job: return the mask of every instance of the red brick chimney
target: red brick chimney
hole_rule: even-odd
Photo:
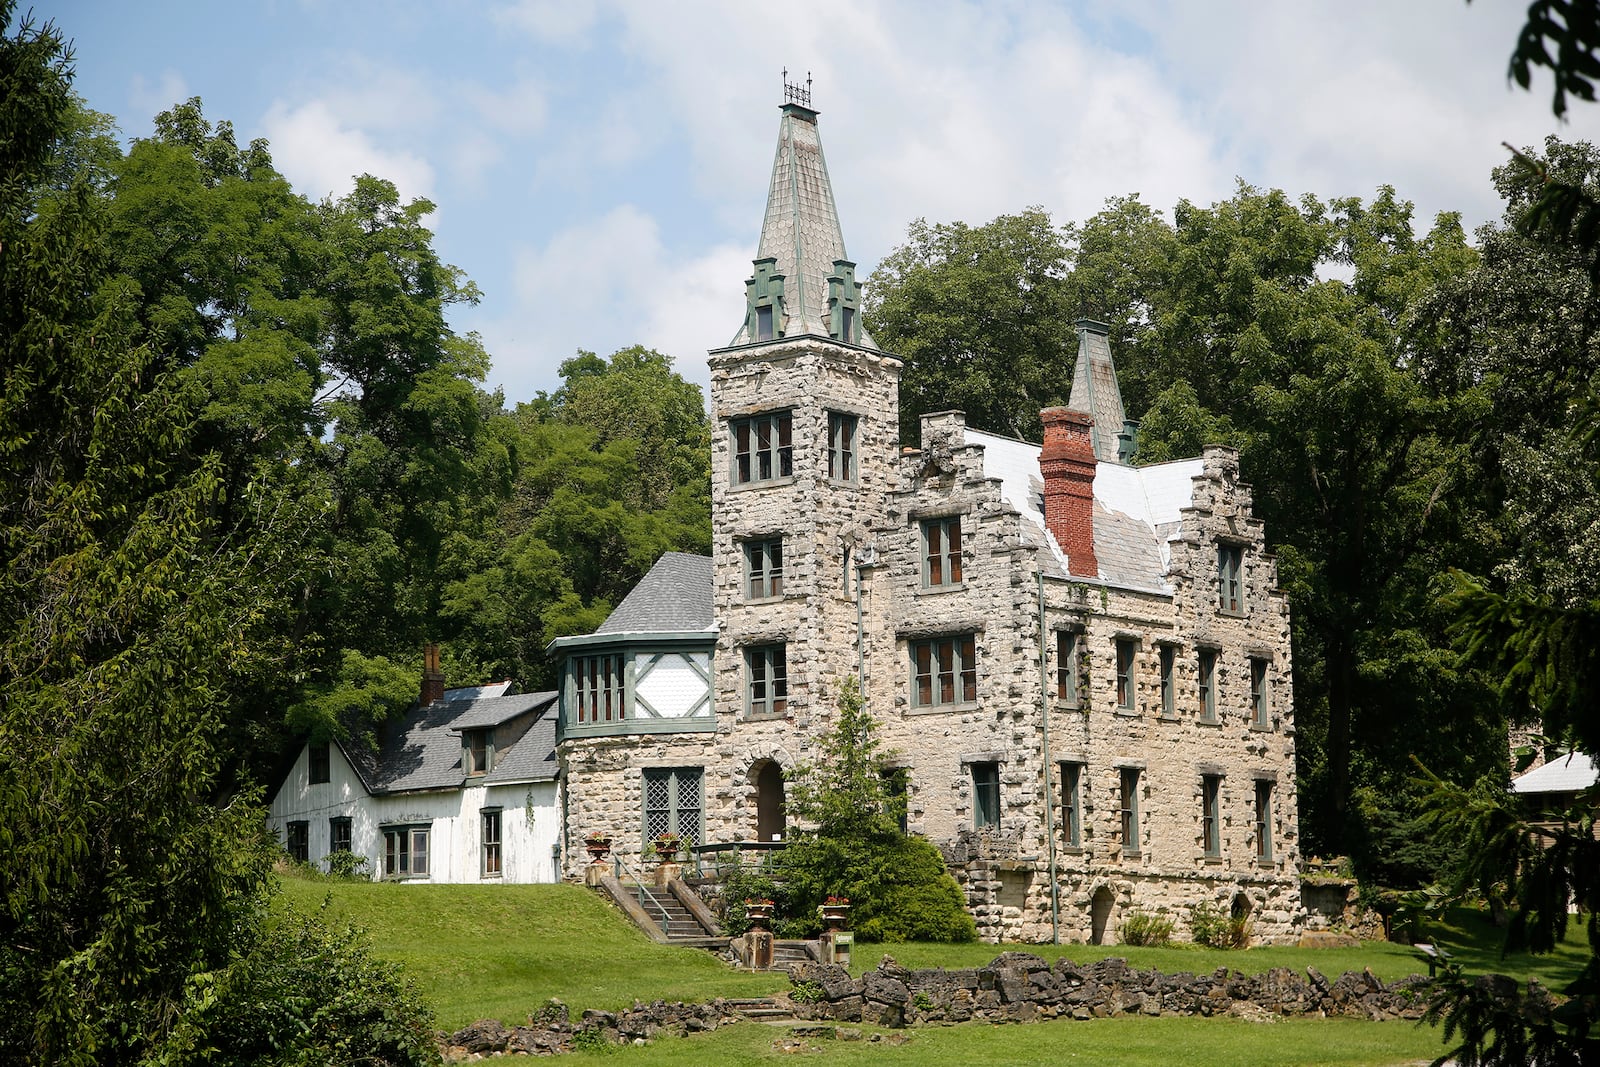
[[[1093,544],[1093,486],[1097,465],[1090,434],[1093,418],[1090,414],[1063,407],[1041,410],[1045,440],[1038,460],[1044,484],[1044,512],[1046,525],[1068,558],[1068,572],[1074,576],[1098,577],[1098,566]]]
[[[440,651],[438,643],[425,644],[423,669],[421,683],[420,704],[425,706],[443,699],[444,691],[444,676],[440,668]]]

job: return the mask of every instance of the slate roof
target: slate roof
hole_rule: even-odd
[[[370,794],[377,795],[461,787],[465,779],[462,762],[461,724],[482,725],[496,724],[528,712],[542,713],[526,735],[506,752],[485,781],[491,785],[509,763],[513,767],[548,768],[547,779],[555,776],[554,747],[554,709],[557,692],[546,692],[472,700],[443,700],[424,706],[414,706],[401,718],[384,725],[376,749],[357,739],[340,744]]]
[[[1158,592],[1171,592],[1164,578],[1170,558],[1169,542],[1181,523],[1181,509],[1190,505],[1193,478],[1203,473],[1203,459],[1195,458],[1144,467],[1133,467],[1102,461],[1097,466],[1094,487],[1095,550],[1101,579],[1121,587]],[[1047,544],[1055,558],[1059,573],[1066,574],[1066,557],[1045,527],[1043,515],[1043,485],[1038,463],[1039,445],[966,428],[964,443],[984,446],[984,475],[1000,480],[1002,497],[1021,514],[1023,540],[1030,544]]]
[[[1126,418],[1105,324],[1081,318],[1076,322],[1079,346],[1067,407],[1093,416],[1091,440],[1097,458],[1104,462],[1116,462],[1120,460],[1118,436],[1123,429]]]
[[[669,552],[664,554],[598,628],[596,634],[707,632],[714,628],[712,561],[710,557],[678,552]]]
[[[816,112],[797,105],[783,106],[778,141],[757,258],[776,258],[776,272],[785,276],[786,336],[815,335],[830,336],[827,320],[828,280],[835,260],[848,259],[816,122]],[[730,344],[735,346],[752,343],[748,322],[742,326]],[[858,333],[860,346],[877,348],[863,326]]]
[[[1581,791],[1594,785],[1600,776],[1591,757],[1582,753],[1574,752],[1566,756],[1560,757],[1514,778],[1510,787],[1512,791],[1521,794],[1564,793]]]

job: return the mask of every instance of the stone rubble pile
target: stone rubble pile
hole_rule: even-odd
[[[656,1001],[650,1004],[635,1003],[632,1008],[619,1012],[587,1010],[573,1023],[567,1005],[555,998],[529,1017],[529,1025],[508,1028],[497,1020],[481,1020],[451,1034],[440,1034],[440,1052],[449,1063],[502,1053],[545,1055],[572,1052],[577,1045],[607,1045],[644,1043],[662,1034],[683,1035],[714,1030],[724,1024],[746,1018],[740,1003],[720,998],[705,1004]]]

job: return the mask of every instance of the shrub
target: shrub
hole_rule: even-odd
[[[1191,937],[1195,943],[1210,947],[1228,949],[1247,947],[1253,923],[1248,915],[1230,915],[1209,902],[1202,902],[1191,906],[1189,917]]]
[[[370,879],[370,861],[368,857],[356,854],[348,850],[339,850],[328,854],[326,858],[328,876],[333,879],[354,881]]]
[[[1156,914],[1134,911],[1128,913],[1122,921],[1119,932],[1120,942],[1133,946],[1162,946],[1169,943],[1175,926],[1173,920]]]

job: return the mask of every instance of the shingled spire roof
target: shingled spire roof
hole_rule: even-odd
[[[781,106],[780,129],[754,275],[746,285],[751,289],[751,312],[730,345],[808,334],[845,340],[864,347],[877,347],[857,321],[859,283],[854,280],[854,264],[848,260],[817,126],[818,112],[810,107],[810,90],[786,84],[787,102]],[[775,278],[780,301],[772,335],[761,336],[756,319],[756,294],[767,295]]]
[[[1091,439],[1096,457],[1100,462],[1121,462],[1118,435],[1123,432],[1126,417],[1108,339],[1109,328],[1105,324],[1089,319],[1080,319],[1076,322],[1079,344],[1076,365],[1067,407],[1093,416]]]

